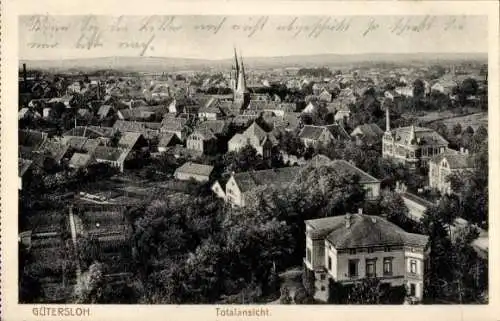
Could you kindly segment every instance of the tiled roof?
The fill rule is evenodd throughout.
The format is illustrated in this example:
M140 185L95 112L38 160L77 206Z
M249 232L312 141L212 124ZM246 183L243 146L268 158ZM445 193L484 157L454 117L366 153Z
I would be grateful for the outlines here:
M97 112L97 114L101 119L106 118L110 111L111 111L112 107L111 105L104 105L100 106Z
M359 182L363 184L364 183L378 183L381 181L374 177L355 166L347 161L337 159L339 160L333 160L329 165L336 169L339 172L344 174L346 173L352 175L356 175L358 176L360 180Z
M448 145L448 142L439 134L435 131L431 129L427 128L412 126L397 128L391 131L391 133L395 138L396 142L400 142L404 144L411 144L410 139L412 130L414 130L415 138L414 143L418 143L419 139L421 144L429 144Z
M48 139L41 145L39 150L41 151L48 152L53 159L57 162L61 161L61 160L64 156L68 150L69 146L60 141L57 141L53 139Z
M94 155L96 159L111 161L118 161L122 153L123 152L119 149L114 147L102 146L97 146L95 150Z
M164 130L179 131L183 129L186 125L187 121L187 119L183 118L164 118L161 124L161 128Z
M160 147L165 147L171 144L173 138L177 136L173 133L171 133L165 132L167 133L160 133L158 145Z
M352 132L359 130L361 131L363 136L369 138L377 139L381 138L384 132L378 125L374 123L369 123L371 124L366 124L360 125Z
M323 126L326 127L332 134L335 139L350 139L350 136L346 131L342 125L338 124L329 124L331 125L327 125Z
M198 128L193 131L193 132L190 136L190 137L193 135L197 135L203 138L203 140L207 140L216 139L216 137L212 131L210 129L206 128Z
M129 132L124 132L123 134L122 132L120 139L118 143L118 146L125 148L133 148L133 147L142 135L141 133Z
M69 162L69 165L76 168L83 168L87 166L90 162L92 158L91 155L83 153L74 153Z
M468 154L450 149L447 149L444 153L434 156L431 160L431 162L439 164L443 159L447 159L446 160L450 169L470 169L475 167L475 159L474 154Z
M227 129L227 123L223 120L208 120L203 122L198 125L197 129L208 129L212 131L215 135L220 135L224 134Z
M254 171L237 173L233 174L234 179L236 182L239 188L243 193L253 189L258 186L265 185L286 185L291 183L294 181L301 169L300 167L286 167L282 168L277 168L266 170Z
M199 164L191 162L188 162L183 164L183 165L176 169L176 173L183 173L194 174L199 175L210 176L211 173L213 169L213 166L201 164Z
M326 239L334 245L336 249L344 249L380 246L398 245L419 246L424 247L428 241L428 236L417 234L409 233L392 223L381 217L361 214L349 214L347 215L338 216L306 221L305 223L313 229L313 236L321 238L326 237ZM350 224L348 228L346 223L347 217L350 217Z
M299 137L302 138L314 140L318 140L325 130L327 130L326 127L319 126L305 125L299 134Z

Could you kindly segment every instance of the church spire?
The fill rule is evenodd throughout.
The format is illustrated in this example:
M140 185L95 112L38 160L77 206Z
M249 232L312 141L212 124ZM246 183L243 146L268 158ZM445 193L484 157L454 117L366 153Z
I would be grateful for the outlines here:
M233 47L234 51L234 67L236 72L236 76L240 75L239 74L239 65L237 55L236 49L237 48Z
M246 84L246 78L243 61L243 60L240 54L240 57L241 69L239 69L238 78L237 88L238 92L239 92L243 93L247 91Z

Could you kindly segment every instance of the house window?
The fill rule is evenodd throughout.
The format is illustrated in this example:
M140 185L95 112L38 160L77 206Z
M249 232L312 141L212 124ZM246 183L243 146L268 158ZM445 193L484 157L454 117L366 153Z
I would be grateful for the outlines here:
M311 263L312 263L311 256L312 258L311 250L312 249L308 248L306 250L306 260Z
M356 249L349 249L349 254L356 254Z
M376 261L374 260L366 260L366 276L369 277L375 277L376 275Z
M384 247L384 252L391 252L391 248L389 247Z
M328 270L331 270L332 268L332 260L330 256L328 258Z
M349 260L348 265L348 273L349 277L356 277L358 274L358 261L356 260Z
M374 251L374 249L372 248L368 248L368 253L373 253Z
M410 263L410 270L409 272L413 274L416 274L417 272L417 261L415 260L411 260Z
M384 275L392 275L392 259L390 258L384 258L383 263L383 271Z
M410 296L415 297L416 295L416 285L414 283L410 283Z
M321 277L320 277L322 281L326 279L326 274L321 274Z

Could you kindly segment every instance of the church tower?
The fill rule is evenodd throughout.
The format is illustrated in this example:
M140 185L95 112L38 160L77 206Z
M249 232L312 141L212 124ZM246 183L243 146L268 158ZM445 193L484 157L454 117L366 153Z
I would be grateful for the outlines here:
M245 109L248 105L250 97L249 92L246 86L246 78L244 66L242 57L240 55L240 62L241 66L237 68L238 74L236 89L234 92L234 103L238 106L240 110Z
M234 47L234 63L232 66L230 77L230 87L233 91L233 93L235 93L237 89L237 85L239 73L239 65L236 52L236 50Z

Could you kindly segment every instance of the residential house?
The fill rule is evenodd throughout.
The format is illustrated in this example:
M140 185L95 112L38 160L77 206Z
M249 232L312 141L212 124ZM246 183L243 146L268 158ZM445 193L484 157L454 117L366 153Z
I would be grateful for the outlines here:
M305 125L302 129L299 134L300 139L306 147L316 147L322 145L326 145L335 139L333 135L327 127L323 126Z
M224 200L226 199L226 195L224 189L219 181L217 181L212 185L211 189L217 197L218 197Z
M231 125L232 125L237 128L248 128L258 117L258 115L254 114L242 114L235 116L231 121Z
M395 88L395 92L401 96L408 97L413 97L413 87L411 86L406 86L404 87L397 87Z
M182 141L184 141L185 140L188 133L188 129L186 125L188 120L184 118L173 118L165 117L162 121L160 130L163 134L168 132L176 134L178 138Z
M187 162L175 170L174 177L179 180L189 180L193 179L199 182L207 182L210 180L213 169L213 166L194 163L192 162Z
M74 153L70 160L69 161L68 166L73 169L84 169L91 165L93 161L93 157L91 154L85 153Z
M104 163L108 164L113 167L117 168L120 172L124 172L124 164L125 160L128 155L121 149L115 147L103 146L97 146L93 154L96 162L99 163Z
M277 145L277 141L275 137L271 134L264 131L259 125L254 122L251 126L246 129L242 134L236 134L229 140L228 145L228 151L238 151L247 145L251 145L252 147L256 149L258 155L260 155L264 158L269 158L272 152L272 148Z
M462 148L459 152L448 148L445 152L431 158L429 162L429 187L436 189L442 193L452 193L451 185L447 178L452 174L458 174L465 171L472 171L475 167L474 155L468 153L468 151Z
M226 135L228 131L228 122L227 122L223 120L207 120L198 124L197 129L205 130L209 130L217 137L221 137L226 136Z
M378 278L392 286L407 286L411 298L421 301L424 291L424 267L425 249L428 242L428 236L409 233L382 217L363 214L361 208L357 214L348 214L341 216L335 216L305 221L306 229L306 250L304 261L307 268L315 273L315 299L327 302L329 295L328 287L329 279L348 285L365 278Z
M437 92L448 96L452 94L453 90L458 87L458 85L455 81L451 80L440 80L432 85L431 88L431 92Z
M114 129L122 133L125 132L137 132L142 134L145 138L149 140L157 138L161 130L162 124L154 122L137 122L133 121L117 120L113 126Z
M182 143L175 133L167 132L165 133L160 133L158 140L157 148L159 153L166 152L168 148Z
M382 157L398 162L407 164L412 168L419 166L427 167L430 159L434 156L443 153L448 146L448 142L442 136L432 129L421 127L410 126L398 128L391 131L389 121L389 108L386 108L386 131L383 136L382 141Z
M237 173L232 173L232 174L225 187L226 201L235 206L243 207L247 205L249 193L257 187L265 185L274 185L282 187L287 186L293 182L301 169L300 167L285 167L283 168L275 168L267 170L254 171Z
M309 101L306 106L302 111L302 113L312 113L318 110L319 108L319 104L315 101Z
M341 123L333 123L335 124L324 125L324 127L328 129L333 136L334 140L342 140L347 141L351 140L351 137L345 129Z
M321 102L331 102L332 100L332 95L329 91L324 88L323 88L318 95L318 100Z
M217 98L212 97L202 105L199 109L197 115L198 113L198 118L202 120L216 120L221 118L223 114L220 108L222 102L221 100Z
M198 151L204 154L210 154L214 153L217 149L217 138L213 132L209 129L197 128L187 138L186 146L188 150L189 149Z
M346 124L350 117L351 112L348 106L344 104L341 104L336 110L336 111L334 115L334 120L339 123Z
M369 145L373 145L379 143L382 139L384 132L377 124L373 123L368 123L370 124L365 124L357 126L351 133L351 137L353 137L358 145L365 144Z
M359 183L365 191L365 196L367 200L377 200L380 196L380 185L381 181L367 173L357 167L352 163L345 160L339 159L335 159L337 160L332 160L329 166L332 166L338 173L343 174L354 175L359 178Z
M147 141L141 133L133 132L123 132L125 133L121 133L120 138L117 144L117 147L130 150L147 150L148 148L148 143Z
M118 131L110 127L87 126L77 126L67 131L63 135L63 137L68 136L76 136L85 137L93 139L104 138L111 138Z
M61 162L68 152L69 146L62 141L57 139L46 139L40 146L38 150L41 154L42 153L52 160L56 164L61 165Z
M117 112L117 114L118 118L122 120L135 121L146 121L153 120L155 113L154 111L147 110L136 108L134 109L122 109Z

